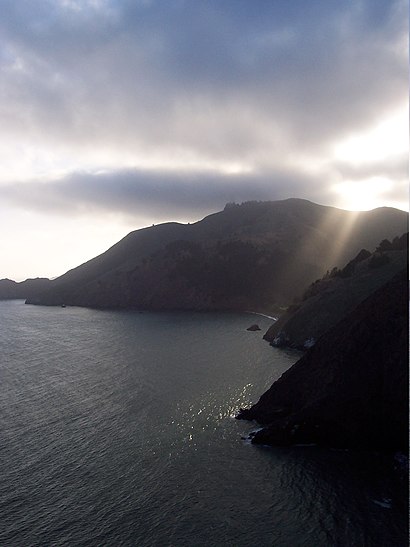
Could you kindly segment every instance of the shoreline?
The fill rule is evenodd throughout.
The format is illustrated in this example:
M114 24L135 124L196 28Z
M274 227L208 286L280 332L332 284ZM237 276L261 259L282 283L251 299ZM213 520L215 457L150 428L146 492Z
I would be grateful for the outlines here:
M272 320L276 322L278 319L278 317L271 316L260 312L250 311L248 310L244 313L249 313L249 314L261 316Z

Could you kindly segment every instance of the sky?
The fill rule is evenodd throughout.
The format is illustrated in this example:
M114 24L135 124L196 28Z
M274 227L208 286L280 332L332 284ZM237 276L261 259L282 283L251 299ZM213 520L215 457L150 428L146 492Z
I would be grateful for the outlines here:
M299 197L319 203L354 210L390 206L408 210L408 58L407 1L396 0L129 0L0 0L0 278L55 277L100 253L134 229L165 221L193 222L223 208L226 203Z

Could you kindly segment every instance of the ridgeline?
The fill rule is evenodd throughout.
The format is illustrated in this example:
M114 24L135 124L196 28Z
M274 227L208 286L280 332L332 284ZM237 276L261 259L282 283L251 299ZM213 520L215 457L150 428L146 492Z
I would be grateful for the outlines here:
M228 204L223 211L208 216L194 224L166 223L132 232L106 252L50 282L48 287L26 296L27 303L49 305L75 305L88 307L151 310L247 310L275 312L282 306L287 305L310 283L334 266L341 266L364 247L373 248L384 238L390 238L407 231L408 213L390 208L383 208L362 212L354 212L318 205L299 198L273 202L247 202L240 205Z

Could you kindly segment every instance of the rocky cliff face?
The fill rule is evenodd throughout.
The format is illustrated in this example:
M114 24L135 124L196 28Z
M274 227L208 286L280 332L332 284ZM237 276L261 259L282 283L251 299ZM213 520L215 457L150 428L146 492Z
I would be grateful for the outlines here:
M253 437L253 443L277 445L291 445L303 443L315 443L337 447L374 448L393 450L400 449L408 452L408 289L407 269L403 271L374 293L319 339L317 343L266 392L254 406L239 413L238 418L258 421L266 426Z
M52 282L50 288L28 299L28 303L55 305L64 304L112 308L234 310L275 311L277 306L289 303L301 289L335 264L336 256L342 263L363 246L375 246L379 240L405 231L409 216L402 211L386 208L358 213L317 205L305 200L290 199L276 202L247 203L227 206L224 210L191 225L168 223L133 232L105 253L74 269ZM350 230L349 238L344 237L348 226Z
M338 322L377 289L383 285L397 273L408 265L408 234L404 234L401 238L396 238L397 244L389 248L386 241L384 245L387 250L378 250L372 253L363 249L341 270L336 268L311 285L300 299L289 307L287 311L270 328L263 337L276 347L291 347L304 350L312 346L327 330Z

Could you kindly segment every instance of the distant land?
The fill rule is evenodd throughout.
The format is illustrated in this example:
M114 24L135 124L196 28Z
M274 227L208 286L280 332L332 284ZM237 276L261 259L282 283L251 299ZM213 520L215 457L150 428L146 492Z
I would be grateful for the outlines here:
M354 212L318 205L306 200L293 198L288 200L269 202L246 202L240 205L228 204L223 211L208 216L193 224L164 223L132 232L104 253L51 281L34 279L35 289L23 282L14 287L17 294L31 304L84 306L88 307L151 310L216 310L276 312L283 306L287 306L328 269L342 267L362 249L373 249L384 239L391 239L408 231L408 213L391 208L381 208L370 211ZM0 284L0 298L10 298L12 286L3 280Z
M26 299L35 296L39 292L46 290L51 282L48 278L36 278L32 279L28 279L19 283L9 279L0 279L0 300L17 299Z

